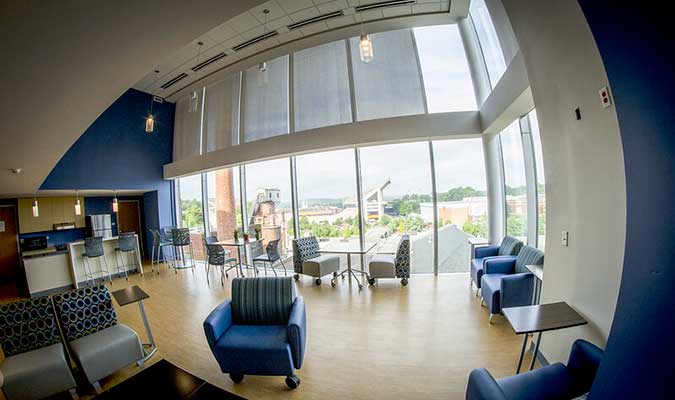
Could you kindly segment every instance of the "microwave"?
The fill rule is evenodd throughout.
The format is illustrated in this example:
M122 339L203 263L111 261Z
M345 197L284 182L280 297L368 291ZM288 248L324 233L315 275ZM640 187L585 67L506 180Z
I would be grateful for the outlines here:
M26 238L22 239L22 250L27 251L42 250L48 247L48 236L36 236L34 237Z

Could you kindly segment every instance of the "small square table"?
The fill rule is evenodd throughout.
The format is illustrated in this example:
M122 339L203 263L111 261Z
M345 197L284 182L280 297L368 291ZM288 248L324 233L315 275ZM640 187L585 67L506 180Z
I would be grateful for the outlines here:
M344 277L345 273L348 275L350 284L351 284L352 276L356 281L360 290L364 287L354 272L360 272L368 277L368 273L366 271L353 269L351 263L351 255L354 254L365 255L377 245L373 242L368 243L344 242L338 242L340 243L330 245L324 248L322 248L317 252L328 254L346 254L347 258L347 269L342 271L338 275ZM333 280L337 278L337 276L333 278Z
M237 265L243 277L243 267L248 268L246 269L253 268L255 272L255 266L242 262L242 247L244 250L244 254L246 255L245 247L258 242L262 242L263 239L249 238L249 240L237 239L238 240L231 239L220 241L214 244L229 247L237 247L238 263Z
M134 303L138 303L139 310L141 315L148 338L150 343L143 343L143 350L145 354L143 361L147 361L150 357L156 353L157 349L144 308L143 300L147 299L151 297L138 286L134 284L134 286L112 292L113 296L119 305L123 307L123 306Z
M516 334L524 334L524 338L516 371L516 375L520 372L527 342L528 334L538 333L532 360L530 366L530 370L533 369L536 356L540 344L542 332L561 329L584 325L588 323L584 318L565 302L558 302L547 304L517 307L504 308L502 312L512 327Z

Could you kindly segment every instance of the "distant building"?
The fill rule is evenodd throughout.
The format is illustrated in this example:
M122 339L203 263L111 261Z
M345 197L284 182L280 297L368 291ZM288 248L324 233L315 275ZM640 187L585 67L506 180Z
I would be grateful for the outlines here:
M488 202L487 197L467 197L461 200L457 201L438 202L438 220L444 224L454 224L460 226L468 221L472 221L488 213ZM433 223L433 203L430 202L420 203L420 214L422 219L427 223Z

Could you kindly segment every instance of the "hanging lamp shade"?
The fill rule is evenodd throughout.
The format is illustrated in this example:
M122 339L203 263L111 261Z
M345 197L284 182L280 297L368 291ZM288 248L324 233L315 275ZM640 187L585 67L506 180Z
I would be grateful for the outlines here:
M372 61L374 57L373 45L371 40L367 34L361 34L360 37L359 44L360 58L362 62L368 63Z

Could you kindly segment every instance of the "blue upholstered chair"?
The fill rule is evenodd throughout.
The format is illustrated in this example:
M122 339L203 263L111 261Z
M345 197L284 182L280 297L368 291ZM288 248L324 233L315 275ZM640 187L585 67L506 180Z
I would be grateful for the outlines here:
M286 384L294 390L300 384L300 380L294 373L295 369L300 369L304 358L306 335L306 318L304 301L301 296L296 297L294 283L290 277L235 278L232 283L232 300L224 302L214 309L205 320L203 325L208 344L223 373L228 373L233 382L238 383L242 381L245 375L271 375L286 376Z
M534 275L527 270L526 265L544 265L544 253L540 250L527 245L522 247L516 258L500 258L488 259L484 261L484 272L481 279L481 294L490 311L490 323L495 314L500 314L502 308L531 305L534 286Z
M556 363L531 371L508 377L496 379L484 368L473 370L469 377L466 395L466 400L555 400L572 399L587 393L590 389L603 356L603 350L584 340L578 339L573 344L567 365Z
M508 257L515 259L523 245L521 241L515 238L506 235L499 246L487 246L475 247L473 257L471 261L471 272L470 277L477 287L476 296L481 288L481 278L483 274L483 265L485 260L495 257L505 258Z
M0 342L5 358L0 364L0 388L8 400L27 399L41 399L61 392L70 391L71 396L76 400L77 396L75 391L76 383L72 375L66 353L60 337L52 303L48 297L39 297L0 305Z

